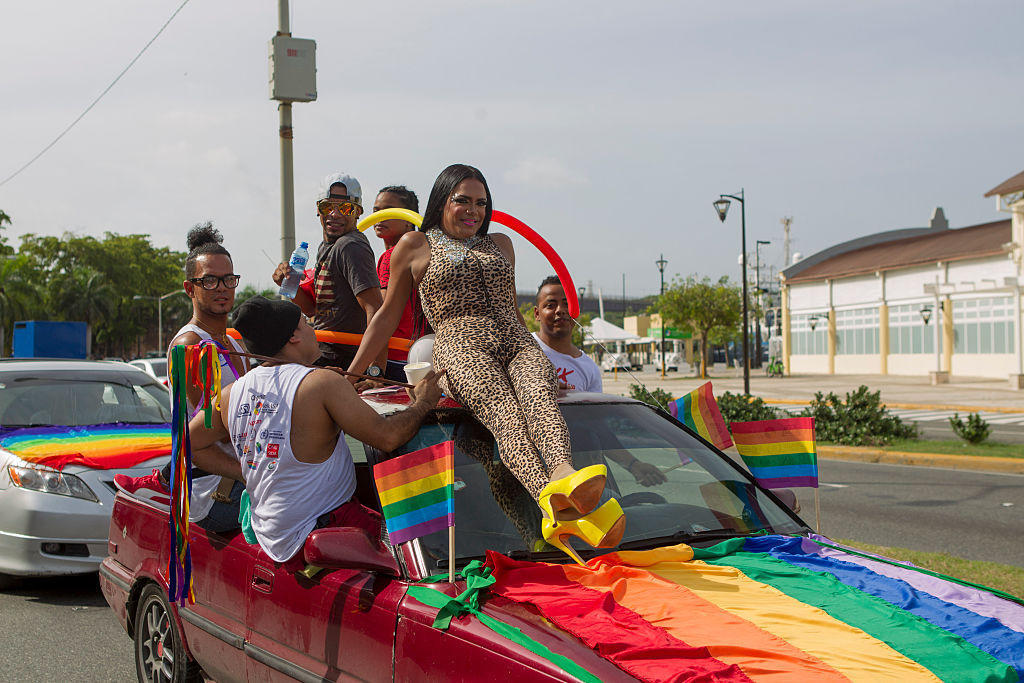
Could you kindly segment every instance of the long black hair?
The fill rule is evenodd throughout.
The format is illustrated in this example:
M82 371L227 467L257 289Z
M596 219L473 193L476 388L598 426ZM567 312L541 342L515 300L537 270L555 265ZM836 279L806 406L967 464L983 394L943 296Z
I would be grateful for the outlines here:
M487 205L484 218L476 233L478 235L487 235L492 214L493 201L487 182L483 175L477 168L464 164L452 164L443 170L436 179L430 194L423 217L423 221L420 230L425 232L434 227L440 227L444 206L458 185L464 180L473 179L480 181L483 185L486 193Z

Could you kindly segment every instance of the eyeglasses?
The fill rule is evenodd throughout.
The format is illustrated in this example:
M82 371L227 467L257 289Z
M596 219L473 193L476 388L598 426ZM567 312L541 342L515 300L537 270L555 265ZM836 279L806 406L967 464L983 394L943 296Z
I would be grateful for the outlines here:
M361 206L357 203L346 200L339 200L325 199L318 202L317 207L319 215L326 217L333 211L338 211L341 215L346 216L354 214L361 210Z
M189 278L188 281L201 286L204 290L213 290L217 288L219 283L223 283L228 289L235 289L240 282L240 276L236 274L230 274L223 276L207 275L200 278Z

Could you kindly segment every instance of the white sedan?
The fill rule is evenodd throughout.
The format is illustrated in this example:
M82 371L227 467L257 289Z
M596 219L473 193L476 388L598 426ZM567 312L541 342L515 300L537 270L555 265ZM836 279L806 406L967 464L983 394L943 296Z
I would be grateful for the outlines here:
M15 582L13 577L76 574L96 571L108 551L109 520L116 489L112 480L118 472L137 477L165 465L170 456L163 454L138 462L149 450L141 448L135 456L86 450L85 442L106 430L117 429L120 440L138 442L145 433L149 439L169 437L170 410L167 388L148 374L125 363L104 361L0 359L0 589ZM61 444L55 454L53 443ZM49 454L41 457L40 447Z

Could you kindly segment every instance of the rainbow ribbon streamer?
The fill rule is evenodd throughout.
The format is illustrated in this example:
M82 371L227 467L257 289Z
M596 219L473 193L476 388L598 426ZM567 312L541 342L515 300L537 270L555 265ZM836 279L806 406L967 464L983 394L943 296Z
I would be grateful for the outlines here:
M187 390L189 386L201 388L202 393L197 412L203 411L205 427L212 428L213 411L220 408L220 364L216 344L205 342L190 346L178 345L171 350L169 370L172 410L171 433L171 507L169 517L170 550L168 562L168 597L173 602L181 602L187 599L190 604L195 602L189 541L189 515L192 484L191 471L192 467Z
M695 390L683 396L668 406L670 414L700 436L718 448L724 450L733 444L729 432L712 391L712 382L707 382Z

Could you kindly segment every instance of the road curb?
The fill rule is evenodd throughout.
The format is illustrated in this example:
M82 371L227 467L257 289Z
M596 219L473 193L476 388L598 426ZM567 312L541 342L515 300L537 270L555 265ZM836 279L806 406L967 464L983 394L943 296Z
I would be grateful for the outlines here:
M884 402L883 407L890 408L943 411L947 410L966 414L970 413L983 412L1009 413L1014 414L1024 413L1024 407L1017 408L994 406L990 407L941 404L923 404L888 402ZM785 399L763 399L764 403L769 404L802 405L807 405L811 400Z
M921 466L1006 473L1024 474L1024 458L1018 459L987 456L971 456L893 451L889 451L873 448L842 446L818 446L817 455L822 458L877 463Z

